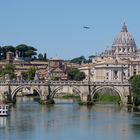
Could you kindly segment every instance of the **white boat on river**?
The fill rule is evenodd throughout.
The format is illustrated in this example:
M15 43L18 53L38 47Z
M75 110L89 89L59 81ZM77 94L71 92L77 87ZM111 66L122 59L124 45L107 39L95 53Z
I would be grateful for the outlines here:
M0 106L0 116L8 116L9 112L9 106L10 105L1 103Z

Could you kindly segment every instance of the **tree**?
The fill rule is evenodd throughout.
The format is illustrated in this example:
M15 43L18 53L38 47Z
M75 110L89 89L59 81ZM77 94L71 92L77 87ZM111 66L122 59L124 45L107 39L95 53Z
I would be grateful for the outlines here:
M0 61L2 58L2 47L0 45Z
M80 70L75 68L71 69L69 69L67 73L68 75L68 79L71 80L81 81L82 80L85 78L85 73L84 72L80 72Z
M88 63L91 63L93 58L97 57L95 55L91 55L87 58L89 58L88 61Z
M86 61L85 57L84 56L80 56L80 57L75 58L69 61L72 63L74 63L81 64L81 63Z
M91 59L97 57L95 55L91 55L87 58Z
M20 56L18 57L24 57L25 50L26 52L28 50L28 46L24 44L19 44L21 45L16 46L16 50L20 52Z
M25 44L21 44L17 46L16 45L16 50L20 52L20 57L31 57L37 54L36 51L38 50L33 47L29 46L28 46Z
M44 58L45 62L47 59L47 55L48 54L44 53Z
M38 53L34 52L34 50L29 50L25 51L25 57L31 57L37 54Z
M36 68L32 67L28 70L28 78L29 80L33 80L35 76Z
M6 46L5 46L1 47L2 58L5 59L6 58L6 54L8 51L13 52L14 55L16 50L14 49L16 48L10 45Z
M24 80L28 80L28 72L21 72L22 79Z
M38 55L38 60L43 61L47 61L47 54L45 52L44 55L41 53L39 54Z
M15 74L15 65L14 65L10 63L8 65L7 63L3 69L1 69L0 73L2 77L5 77L6 74L8 74L10 79L12 79L16 77Z
M133 98L133 102L135 106L136 106L140 105L140 75L136 75L132 77L129 79L129 83L130 82L132 88Z
M83 72L78 72L75 76L75 80L80 81L84 79L85 79L85 73Z
M21 74L23 79L26 80L33 80L35 76L36 68L32 67L27 70L29 71L23 72Z
M38 59L42 61L43 60L44 60L43 54L41 52L38 56Z

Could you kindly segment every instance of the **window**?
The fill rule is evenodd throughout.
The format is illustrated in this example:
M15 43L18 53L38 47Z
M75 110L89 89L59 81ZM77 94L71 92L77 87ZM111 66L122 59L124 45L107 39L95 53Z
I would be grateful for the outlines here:
M132 75L136 75L136 71L132 73L134 74Z
M117 73L118 75L118 71L116 69L114 72L114 79L117 79L118 78Z
M114 72L116 76L118 71L117 72L116 69Z
M106 74L107 78L109 74L108 75L108 71Z

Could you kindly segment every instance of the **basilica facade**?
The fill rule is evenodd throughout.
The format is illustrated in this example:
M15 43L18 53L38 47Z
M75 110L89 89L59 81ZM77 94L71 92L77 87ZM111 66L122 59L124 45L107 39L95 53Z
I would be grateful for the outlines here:
M124 23L120 31L116 36L112 44L112 47L107 49L99 55L93 58L92 60L92 64L84 65L79 68L80 70L85 72L86 74L86 80L97 81L120 81L118 82L123 81L121 82L127 81L132 76L140 73L140 50L138 49L134 39L132 35L128 32L127 27Z

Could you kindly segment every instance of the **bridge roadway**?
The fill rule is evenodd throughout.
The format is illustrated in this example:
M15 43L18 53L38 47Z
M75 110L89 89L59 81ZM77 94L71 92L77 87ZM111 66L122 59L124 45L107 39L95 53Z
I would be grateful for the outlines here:
M89 99L92 101L95 94L96 93L100 90L104 88L108 88L112 89L117 92L120 97L123 104L127 104L131 102L131 98L130 85L128 82L116 82L110 81L98 82L76 81L0 81L0 91L4 93L5 92L9 92L7 93L11 96L11 100L14 100L17 93L19 91L24 88L31 88L36 91L37 91L40 96L40 98L42 101L47 100L54 97L56 94L65 93L70 93L74 94L79 95L82 102L88 102ZM89 97L90 95L90 98Z

